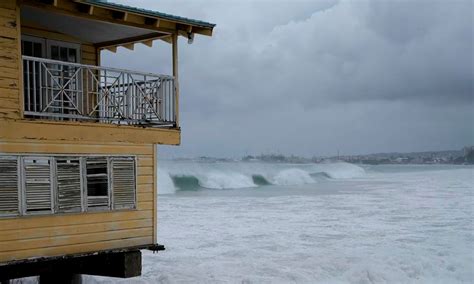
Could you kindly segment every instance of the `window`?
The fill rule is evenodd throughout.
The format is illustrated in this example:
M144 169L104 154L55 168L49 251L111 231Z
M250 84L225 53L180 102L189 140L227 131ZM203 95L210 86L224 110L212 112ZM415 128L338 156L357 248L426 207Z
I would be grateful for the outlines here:
M57 158L56 161L57 197L57 212L77 212L82 210L82 201L81 178L81 164L79 158Z
M42 62L30 60L23 60L23 82L25 95L24 104L26 115L32 115L27 112L45 112L77 115L78 100L78 96L81 96L82 73L80 71L80 67L68 65L64 65L51 62ZM53 40L27 35L21 35L21 45L22 55L39 58L46 58L58 61L76 63L80 63L80 44Z
M51 164L51 160L48 158L25 158L23 161L23 168L25 180L24 181L24 200L23 200L25 207L27 213L44 212L52 212L52 206L53 202L52 199Z
M26 96L24 100L25 110L38 111L42 108L41 102L45 100L45 94L43 89L41 86L44 79L40 74L41 65L39 62L23 61L23 85ZM46 53L45 46L45 40L40 38L23 35L21 43L22 55L35 57L44 58Z
M19 188L18 183L19 179L18 174L18 158L14 157L0 157L0 214L6 215L13 214L18 214L19 210L18 193L19 195L18 188Z
M132 158L112 158L112 177L113 199L114 209L120 209L127 208L131 209L135 207L135 160Z
M109 207L109 194L108 171L108 163L107 158L101 157L96 158L87 158L86 168L87 172L87 204L88 208L105 208Z
M10 156L0 156L0 216L7 216L41 214L65 213L95 211L101 210L105 211L109 210L132 209L136 208L136 161L134 157L107 157L103 156L87 157L68 157L56 156L52 157Z

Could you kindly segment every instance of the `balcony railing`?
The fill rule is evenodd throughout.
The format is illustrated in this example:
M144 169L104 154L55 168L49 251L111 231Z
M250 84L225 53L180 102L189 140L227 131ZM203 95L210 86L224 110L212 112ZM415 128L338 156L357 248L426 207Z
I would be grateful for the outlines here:
M102 123L121 124L155 127L172 127L176 126L177 111L176 102L175 82L173 76L160 75L96 66L78 64L26 56L23 56L24 110L25 117L53 120L90 121Z

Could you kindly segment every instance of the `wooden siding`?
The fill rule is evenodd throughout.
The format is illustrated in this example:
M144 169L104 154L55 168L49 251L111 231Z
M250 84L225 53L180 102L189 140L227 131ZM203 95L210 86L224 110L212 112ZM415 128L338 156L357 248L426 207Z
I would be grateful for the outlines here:
M22 96L20 96L21 86L21 50L20 46L21 40L21 33L51 39L77 43L81 43L81 63L91 65L97 65L97 50L93 45L79 41L66 35L57 33L36 27L21 24L19 8L16 5L16 0L3 0L0 4L0 119L20 119L22 110Z
M56 141L76 143L90 142L95 143L104 143L115 142L141 144L157 144L178 145L180 142L180 130L172 129L161 129L143 128L131 126L95 123L61 122L36 121L32 120L9 121L0 119L0 142L10 139L22 139L33 142L36 140L49 141Z
M19 70L21 70L21 63L20 59L21 55L19 39L20 38L19 19L19 9L17 9L16 0L4 0L0 2L0 119L17 119L21 118L21 107L22 101L20 95L21 83L21 78Z
M155 193L153 189L156 177L153 160L155 156L154 145L135 145L119 143L107 144L69 144L58 141L52 143L41 141L10 140L9 142L0 142L0 153L6 154L11 153L55 155L53 154L78 154L82 153L102 155L133 155L137 157L137 210L130 210L44 215L0 218L0 263L19 259L91 252L101 250L106 250L132 246L152 244L154 240L155 223Z
M180 141L180 129L155 129L94 123L82 123L66 121L47 121L24 119L22 113L23 109L21 45L21 33L56 40L81 44L81 63L92 65L100 63L99 54L93 45L68 36L20 21L20 10L16 0L1 0L0 5L0 154L24 154L52 156L56 154L75 155L132 155L137 157L137 210L128 210L62 214L13 217L0 217L0 263L21 259L83 253L156 243L157 216L156 211L157 194L156 187L156 160L157 156L155 144L167 144L178 145Z
M101 124L102 123L82 123L36 120L23 120L23 99L21 45L21 34L36 36L56 40L77 43L81 44L81 59L83 64L96 65L100 63L100 54L95 46L70 36L52 31L34 25L25 21L20 21L20 9L16 0L2 0L0 4L0 136L0 142L6 139L57 140L74 142L78 141L82 142L87 141L100 143L113 141L117 142L146 144L150 143L176 145L180 144L180 130L155 129Z
M97 50L92 44L86 43L69 36L30 25L21 23L20 18L20 9L16 4L16 0L3 0L0 4L0 119L20 119L22 115L21 76L22 65L21 56L21 33L55 40L77 43L81 44L81 63L91 65L98 65Z

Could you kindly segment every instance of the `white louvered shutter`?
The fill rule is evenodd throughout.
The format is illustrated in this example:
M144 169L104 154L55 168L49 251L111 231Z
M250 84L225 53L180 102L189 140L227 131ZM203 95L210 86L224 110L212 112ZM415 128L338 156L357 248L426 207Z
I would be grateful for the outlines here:
M131 209L135 208L136 185L135 166L135 158L117 158L112 158L112 177L113 199L113 203L114 209Z
M19 177L18 170L18 158L0 157L0 215L18 214L19 209L18 194L18 181Z
M24 168L25 184L24 192L25 194L25 208L27 213L47 211L52 211L52 196L51 173L51 160L47 158L24 158L23 163Z
M81 211L82 198L81 181L81 166L80 159L77 158L73 159L61 158L57 158L56 161L57 190L57 208L59 212L77 212Z

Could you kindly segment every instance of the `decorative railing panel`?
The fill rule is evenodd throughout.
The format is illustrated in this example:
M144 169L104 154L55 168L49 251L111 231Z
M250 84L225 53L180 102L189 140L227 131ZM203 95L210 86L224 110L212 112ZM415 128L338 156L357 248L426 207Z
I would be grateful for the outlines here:
M93 121L103 123L135 125L155 127L162 126L172 127L176 125L176 119L177 115L174 78L170 76L145 73L58 61L33 57L23 56L24 110L25 116L53 120Z

